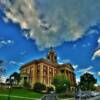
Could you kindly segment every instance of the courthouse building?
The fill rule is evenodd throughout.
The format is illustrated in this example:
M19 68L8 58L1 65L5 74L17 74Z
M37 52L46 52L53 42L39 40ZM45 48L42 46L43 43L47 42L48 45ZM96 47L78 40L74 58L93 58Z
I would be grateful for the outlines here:
M67 79L69 79L70 83L71 83L71 87L75 87L76 83L76 80L74 70L71 64L67 63L69 64L59 64L57 61L57 56L55 51L51 48L48 53L46 58L31 61L31 62L24 64L26 65L21 66L20 70L20 74L23 81L28 81L32 88L36 82L39 82L45 84L47 86L51 86L52 84L51 85L54 76L56 76L56 75L61 73L65 74Z

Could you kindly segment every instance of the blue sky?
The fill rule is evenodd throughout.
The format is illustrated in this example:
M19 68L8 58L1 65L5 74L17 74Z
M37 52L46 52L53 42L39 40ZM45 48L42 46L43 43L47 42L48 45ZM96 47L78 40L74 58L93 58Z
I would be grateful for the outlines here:
M79 0L47 0L0 0L0 59L4 60L4 64L0 67L4 66L5 67L7 71L5 76L9 76L8 75L15 71L19 71L20 66L23 64L35 59L41 58L46 56L49 48L52 46L57 52L58 58L58 62L61 63L71 63L75 69L76 76L78 81L80 75L81 75L86 72L90 72L91 73L98 79L98 83L100 84L100 23L99 12L100 8L99 1L97 2L93 0L85 0L80 2Z

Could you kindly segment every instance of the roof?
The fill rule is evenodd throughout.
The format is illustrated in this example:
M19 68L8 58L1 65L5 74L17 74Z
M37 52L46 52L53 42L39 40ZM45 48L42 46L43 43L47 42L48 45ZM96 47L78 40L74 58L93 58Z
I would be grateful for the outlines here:
M54 67L57 67L58 65L58 64L50 62L48 59L45 59L41 58L43 59L33 60L21 66L20 70L28 66L28 65L40 63L45 63L50 65Z
M66 67L74 71L74 69L70 63L64 64L54 63L50 61L51 60L44 58L46 59L42 58L41 59L33 60L21 66L20 70L23 68L27 67L29 65L33 64L44 63L52 66L58 68L60 68L63 67L61 68ZM51 52L55 53L54 49L51 47L49 53Z
M73 66L69 63L65 63L67 64L61 64L58 66L59 68L66 67L73 70L74 72L74 70Z

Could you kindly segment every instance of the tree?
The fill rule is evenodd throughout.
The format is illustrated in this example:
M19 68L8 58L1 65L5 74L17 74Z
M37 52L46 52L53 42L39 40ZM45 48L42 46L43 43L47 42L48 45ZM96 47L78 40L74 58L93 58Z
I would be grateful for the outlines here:
M9 79L11 79L11 77L14 77L14 80L13 80L16 85L17 83L17 86L20 81L20 74L16 72L12 73L14 74L11 74Z
M87 73L83 74L80 78L80 80L79 87L83 90L94 90L94 86L97 82L97 81L93 75L89 73Z
M55 87L56 91L56 92L61 93L59 92L64 92L62 93L66 92L66 91L70 84L69 80L68 80L64 74L60 74L56 76L55 76L52 83Z

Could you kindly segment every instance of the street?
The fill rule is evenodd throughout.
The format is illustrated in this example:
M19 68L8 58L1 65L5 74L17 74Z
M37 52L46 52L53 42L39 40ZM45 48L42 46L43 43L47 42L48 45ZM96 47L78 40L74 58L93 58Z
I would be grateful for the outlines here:
M95 96L97 97L90 98L89 100L100 100L100 96Z
M88 99L79 99L81 98L77 99L71 99L74 100L100 100L100 96L95 96L97 97L93 97Z

